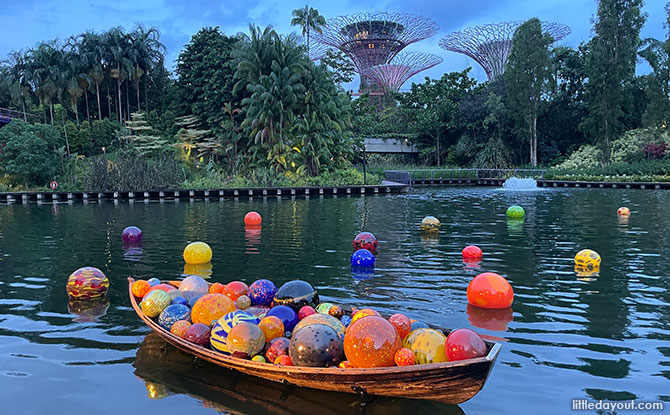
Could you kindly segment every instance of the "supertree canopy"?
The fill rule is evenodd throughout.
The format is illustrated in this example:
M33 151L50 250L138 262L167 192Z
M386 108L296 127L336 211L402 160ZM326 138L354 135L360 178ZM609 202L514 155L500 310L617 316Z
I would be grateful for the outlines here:
M518 27L525 22L522 21L515 21L471 27L459 32L454 32L442 38L439 43L443 49L464 54L472 58L483 67L489 79L493 79L504 72L504 67L511 51L513 35ZM551 22L542 22L542 30L552 36L555 42L562 39L571 33L570 27L562 24Z
M365 76L364 71L373 66L388 64L399 52L412 43L431 37L438 31L439 27L435 21L417 15L402 13L361 13L328 19L326 27L322 29L322 33L315 36L317 42L343 51L354 63L361 77L361 88L365 89Z
M392 59L391 62L373 66L364 70L363 74L367 77L375 81L375 83L385 90L390 91L397 92L402 84L404 84L409 78L422 71L437 65L444 60L437 55L417 52L401 52Z

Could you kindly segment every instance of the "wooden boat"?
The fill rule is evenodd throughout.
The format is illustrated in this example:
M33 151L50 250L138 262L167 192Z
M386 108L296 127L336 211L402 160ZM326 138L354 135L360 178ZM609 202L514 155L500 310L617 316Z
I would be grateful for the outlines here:
M449 362L397 367L365 368L319 368L275 365L237 358L194 344L172 334L142 312L132 290L133 279L129 278L129 295L132 307L143 321L164 340L179 349L205 361L250 375L295 386L331 391L354 393L364 396L368 395L420 399L430 400L453 404L461 403L471 398L482 389L500 351L501 344L486 341L488 353L485 357ZM175 288L179 286L180 281L169 281ZM450 332L440 327L430 326L444 331Z

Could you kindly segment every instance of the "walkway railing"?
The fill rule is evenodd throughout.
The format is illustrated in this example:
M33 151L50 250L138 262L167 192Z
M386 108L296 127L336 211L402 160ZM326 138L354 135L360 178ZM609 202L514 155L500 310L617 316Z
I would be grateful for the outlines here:
M38 117L34 114L29 113L25 113L4 108L0 108L0 118L8 120L8 121L12 119L22 119L34 117Z
M418 180L453 179L469 180L486 179L496 179L505 180L511 177L526 178L533 178L537 180L543 180L546 170L540 169L481 169L472 168L468 169L419 169L397 170L385 170L385 180L406 184L410 185Z

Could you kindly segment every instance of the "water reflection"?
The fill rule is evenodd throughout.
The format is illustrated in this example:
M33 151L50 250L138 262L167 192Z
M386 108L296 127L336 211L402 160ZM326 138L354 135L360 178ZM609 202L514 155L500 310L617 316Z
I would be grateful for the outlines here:
M524 218L518 219L513 219L509 218L511 219L507 219L507 231L509 236L512 237L518 238L523 236L524 222Z
M196 361L190 356L167 344L154 333L149 333L139 347L134 364L135 375L144 380L148 396L152 399L161 399L175 393L185 393L201 401L203 406L224 413L235 413L254 414L258 413L323 415L350 414L426 414L430 413L452 415L464 413L459 406L423 401L396 398L366 397L350 394L322 391L305 388L298 388L242 374L201 361Z
M246 248L245 251L246 254L260 254L259 246L261 242L262 230L261 226L257 226L245 225L244 231L245 245Z
M72 321L79 322L94 322L106 314L110 306L110 302L106 295L101 297L99 297L88 299L70 299L67 306L67 310L71 314L77 315Z
M206 279L211 278L213 271L213 266L211 262L210 263L200 264L184 264L182 276L186 277L187 276L199 276Z
M574 266L574 271L576 275L577 280L585 282L590 282L595 280L600 274L600 267L592 268L576 265Z
M509 323L513 321L513 308L499 309L486 309L467 304L467 312L468 320L473 326L493 331L507 331Z
M122 247L124 259L130 261L140 261L142 258L143 252L142 243L134 243L130 244L128 243L123 243Z
M355 280L372 280L375 276L375 271L374 267L351 266L352 278Z

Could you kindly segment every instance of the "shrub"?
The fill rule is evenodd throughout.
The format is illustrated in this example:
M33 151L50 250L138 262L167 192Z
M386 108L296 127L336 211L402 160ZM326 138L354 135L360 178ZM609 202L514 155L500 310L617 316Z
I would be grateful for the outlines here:
M18 180L22 181L24 186L39 185L43 186L51 180L58 171L59 164L53 147L58 145L61 139L59 132L54 127L40 124L32 125L16 119L0 130L0 164L5 173L16 176Z
M571 154L566 160L555 167L556 169L563 170L575 170L587 168L595 168L601 165L602 155L601 151L596 147L592 145L582 145L579 149Z
M185 182L186 176L183 166L169 153L162 153L150 158L132 152L120 151L108 155L107 165L108 185L108 190L128 190L174 188ZM89 159L90 167L87 178L85 182L90 190L104 190L105 165L103 156L96 156Z

